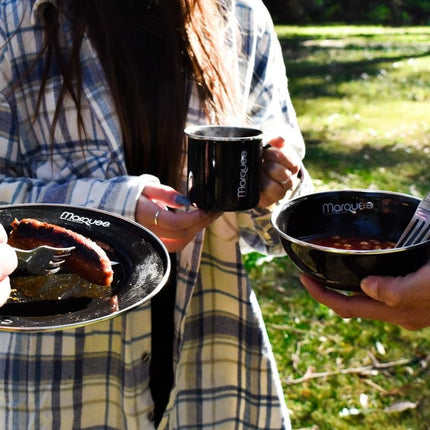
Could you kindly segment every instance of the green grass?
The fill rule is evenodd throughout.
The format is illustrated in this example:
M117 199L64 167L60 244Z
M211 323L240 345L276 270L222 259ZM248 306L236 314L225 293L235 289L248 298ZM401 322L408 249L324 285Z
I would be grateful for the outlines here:
M277 31L283 47L291 95L307 145L306 164L313 178L316 190L352 188L386 189L422 196L430 189L430 27L404 28L363 27L357 26L291 27L278 26ZM415 430L428 429L430 420L430 329L410 332L390 324L356 319L345 321L310 298L298 281L298 273L287 257L268 259L258 254L250 254L244 258L254 286L258 294L281 375L294 429L382 429ZM300 382L295 380L304 376L323 372L334 373ZM368 369L374 363L394 363L386 368Z
M430 188L430 120L430 27L407 28L359 27L278 27L279 35L283 45L292 96L308 148L307 163L317 185L325 189L342 187L382 188L421 195Z

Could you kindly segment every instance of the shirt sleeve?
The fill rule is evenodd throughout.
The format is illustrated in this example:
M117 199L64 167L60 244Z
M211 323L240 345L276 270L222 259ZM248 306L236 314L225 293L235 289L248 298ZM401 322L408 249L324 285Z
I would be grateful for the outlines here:
M92 144L91 149L85 148L86 154L77 143L75 151L67 141L57 146L56 152L50 154L49 145L34 145L28 136L33 136L40 123L33 123L29 120L20 121L17 112L17 104L26 104L23 100L18 101L10 87L14 81L12 64L9 58L11 47L10 39L7 33L3 31L6 24L6 19L0 27L0 204L43 203L60 203L97 208L134 219L136 202L146 184L150 182L159 182L153 175L130 176L113 167L115 155L109 153L107 145L98 147L98 142ZM18 42L22 40L18 36L14 41L13 49L24 54L26 45ZM29 89L18 96L32 102L35 96ZM42 146L46 158L40 162ZM40 131L40 139L50 140Z
M288 89L288 81L282 51L270 14L262 2L252 2L252 7L246 7L247 2L238 1L238 14L242 38L241 54L242 58L242 74L249 83L245 88L247 92L247 117L250 124L263 130L265 141L278 136L283 137L287 145L291 146L303 160L305 153L305 146ZM264 209L256 208L250 211L238 213L239 222L241 247L243 252L257 251L266 254L278 255L284 253L279 237L271 223L271 213L276 204L272 208ZM306 168L302 165L302 180L292 194L290 191L277 205L293 197L313 191L312 183ZM244 73L243 64L247 64L248 70Z
M305 154L305 144L298 124L295 110L292 103L288 88L288 82L282 50L270 14L262 2L254 1L249 9L243 7L239 9L239 15L242 45L240 50L242 67L241 74L245 83L244 88L247 101L246 115L250 124L262 129L266 141L279 136L283 137L288 145L294 148L302 159ZM245 63L247 70L243 71Z
M0 92L0 204L39 203L60 203L97 208L115 213L134 219L136 202L146 184L150 182L158 182L158 179L151 175L132 176L122 175L107 179L95 178L76 178L68 180L46 180L26 175L21 162L20 151L20 145L17 122L8 103Z

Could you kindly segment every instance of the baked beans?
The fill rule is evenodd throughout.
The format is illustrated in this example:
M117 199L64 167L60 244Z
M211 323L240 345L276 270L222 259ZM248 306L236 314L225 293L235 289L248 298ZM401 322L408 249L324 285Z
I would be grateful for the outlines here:
M324 237L319 237L307 238L305 241L321 246L340 249L349 250L375 250L390 249L395 247L395 242L380 240L371 238L355 237L326 236Z

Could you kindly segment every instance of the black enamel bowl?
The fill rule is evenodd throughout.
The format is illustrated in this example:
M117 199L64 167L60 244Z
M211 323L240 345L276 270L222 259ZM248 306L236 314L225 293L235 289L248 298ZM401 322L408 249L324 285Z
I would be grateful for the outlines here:
M430 241L409 247L375 250L347 250L317 245L308 242L311 238L337 236L344 238L371 238L381 241L396 242L412 216L420 200L413 196L386 191L352 190L317 192L316 193L294 199L278 207L272 216L272 223L279 234L285 251L293 262L300 270L326 286L336 289L350 291L360 291L360 280L369 275L403 276L418 269L430 260Z

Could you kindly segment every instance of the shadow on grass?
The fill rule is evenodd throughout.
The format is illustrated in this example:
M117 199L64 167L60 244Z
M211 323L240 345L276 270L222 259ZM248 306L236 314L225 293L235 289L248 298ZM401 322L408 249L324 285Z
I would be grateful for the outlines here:
M289 76L296 96L300 94L304 95L315 94L322 96L339 95L338 86L343 83L370 77L375 77L380 75L382 69L389 64L430 56L430 48L428 43L417 46L410 44L398 45L389 42L389 32L385 43L373 43L367 39L365 43L347 43L340 45L336 45L336 39L330 38L333 43L326 46L322 44L309 47L309 42L321 40L321 37L303 37L293 36L280 39ZM303 77L317 78L319 82L313 84L299 79ZM305 59L313 55L317 57L314 61ZM347 60L352 57L358 57L358 60ZM365 50L369 58L363 58ZM331 77L328 83L326 77ZM340 36L338 40L345 40ZM321 86L321 80L325 82ZM368 39L372 38L369 34Z
M428 167L430 164L430 153L425 153L421 150L411 150L411 148L399 147L395 145L389 146L380 146L373 144L367 144L358 148L344 147L326 145L320 141L307 139L305 134L305 140L307 143L307 149L306 162L307 166L317 172L324 172L335 171L340 175L355 174L365 178L374 176L377 169L383 168L392 175L401 170L404 173L406 163L409 171L407 179L416 186L416 190L423 194L427 193L430 182L430 171Z

